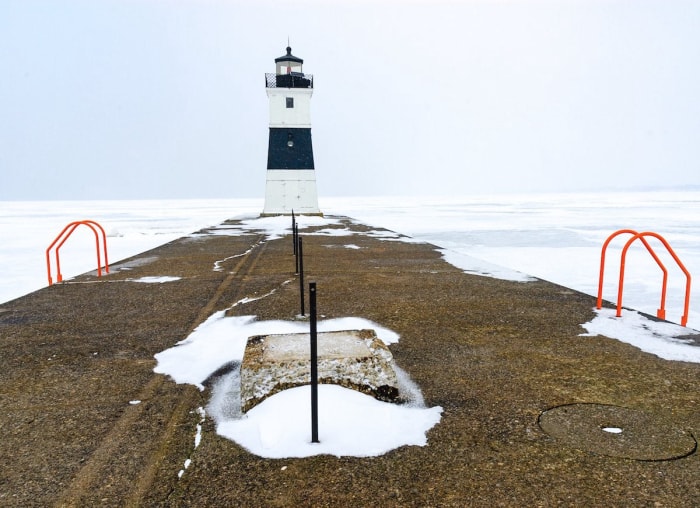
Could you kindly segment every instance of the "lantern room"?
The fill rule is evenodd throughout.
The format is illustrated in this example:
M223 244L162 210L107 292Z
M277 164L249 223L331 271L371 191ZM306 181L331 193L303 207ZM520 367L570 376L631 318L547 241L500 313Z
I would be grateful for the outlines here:
M313 76L304 74L302 70L303 59L292 55L290 46L286 47L286 55L279 57L275 59L276 69L276 73L266 73L266 86L269 88L313 88Z
M291 47L287 46L285 55L275 59L276 67L276 75L291 74L303 75L302 71L303 59L296 57L291 54Z

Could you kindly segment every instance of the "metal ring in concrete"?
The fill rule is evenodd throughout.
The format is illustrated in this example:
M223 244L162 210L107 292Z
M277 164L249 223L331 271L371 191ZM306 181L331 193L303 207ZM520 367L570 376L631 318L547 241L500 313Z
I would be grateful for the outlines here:
M665 418L638 410L611 405L581 403L554 407L540 414L538 421L543 431L562 443L577 449L603 455L645 461L658 461L678 459L694 453L697 448L697 441L691 433L675 425Z

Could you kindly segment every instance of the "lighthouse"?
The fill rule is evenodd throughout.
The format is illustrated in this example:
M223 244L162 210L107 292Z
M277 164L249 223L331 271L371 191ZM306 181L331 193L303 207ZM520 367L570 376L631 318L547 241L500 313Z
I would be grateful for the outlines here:
M276 72L265 74L266 91L269 101L270 118L265 201L262 216L293 214L321 215L318 203L311 133L310 102L313 92L313 75L304 74L302 68L303 60L293 55L289 46L285 55L275 59Z

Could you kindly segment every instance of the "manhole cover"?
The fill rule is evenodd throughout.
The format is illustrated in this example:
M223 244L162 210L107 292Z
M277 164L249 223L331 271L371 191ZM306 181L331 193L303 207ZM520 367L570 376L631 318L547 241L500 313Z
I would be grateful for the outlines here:
M697 442L691 434L662 418L637 410L610 405L592 404L572 404L553 408L542 413L539 418L539 424L543 431L565 444L578 449L603 455L647 461L654 461L678 459L692 454L697 449Z

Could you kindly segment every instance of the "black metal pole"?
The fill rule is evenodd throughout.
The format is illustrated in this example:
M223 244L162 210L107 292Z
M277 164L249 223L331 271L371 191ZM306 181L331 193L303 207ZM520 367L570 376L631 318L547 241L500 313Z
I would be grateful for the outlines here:
M318 395L317 342L316 291L316 282L309 282L310 313L310 350L311 372L311 432L312 434L311 443L319 443L318 434Z
M298 225L295 225L294 236L294 243L295 265L295 273L299 273L299 238Z
M300 294L300 298L301 316L305 316L305 309L304 286L304 280L303 257L303 246L302 239L300 236L298 239L298 250L299 268Z
M292 228L293 250L295 257L297 253L297 237L296 239L297 232L296 221L293 209L292 212Z

